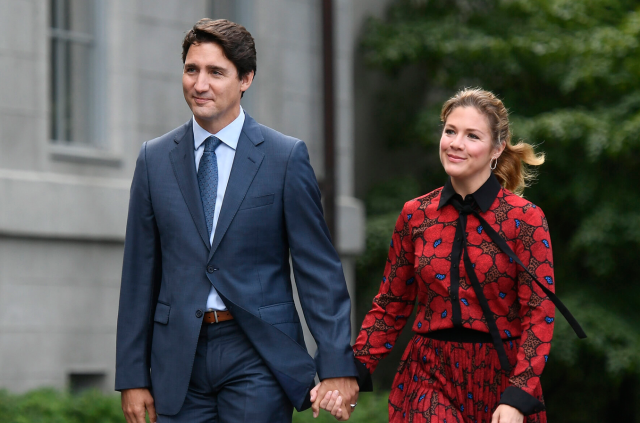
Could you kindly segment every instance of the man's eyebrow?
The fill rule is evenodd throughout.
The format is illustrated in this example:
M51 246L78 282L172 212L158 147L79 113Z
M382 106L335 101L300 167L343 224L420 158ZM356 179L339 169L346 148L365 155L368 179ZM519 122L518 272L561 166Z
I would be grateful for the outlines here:
M226 68L220 66L212 65L207 65L206 68L207 70L212 71L221 71L226 72Z

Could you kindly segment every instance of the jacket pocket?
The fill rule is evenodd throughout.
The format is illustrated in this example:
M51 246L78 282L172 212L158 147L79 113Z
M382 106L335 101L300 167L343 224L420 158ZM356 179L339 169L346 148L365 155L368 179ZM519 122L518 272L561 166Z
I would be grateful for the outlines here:
M281 303L262 307L259 308L260 317L265 321L273 325L284 323L295 323L299 322L299 317L294 302L289 302L285 303Z
M167 324L169 320L169 317L171 306L160 302L158 302L156 306L156 308L154 316L154 321L158 323L165 324Z
M239 210L247 209L265 206L272 204L274 201L275 194L268 194L263 196L255 197L251 197L245 198L241 205Z

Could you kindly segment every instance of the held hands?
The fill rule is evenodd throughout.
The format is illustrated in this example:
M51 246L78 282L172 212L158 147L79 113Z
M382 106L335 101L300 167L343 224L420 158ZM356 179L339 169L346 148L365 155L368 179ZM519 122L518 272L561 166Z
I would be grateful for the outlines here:
M311 390L311 399L314 419L318 417L320 408L330 412L337 420L342 421L348 420L353 409L350 405L357 403L359 389L357 381L355 377L341 377L337 378L329 378L322 381Z
M121 391L121 403L124 414L127 423L145 423L145 412L148 412L150 423L156 423L157 419L154 404L154 400L150 392L147 388L136 388Z
M524 419L524 415L520 411L515 408L505 404L500 404L496 409L492 417L491 423L522 423Z

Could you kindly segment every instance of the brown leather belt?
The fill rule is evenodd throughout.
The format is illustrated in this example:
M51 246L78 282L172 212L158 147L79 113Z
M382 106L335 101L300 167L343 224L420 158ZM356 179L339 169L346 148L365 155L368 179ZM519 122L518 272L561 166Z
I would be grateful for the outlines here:
M222 311L211 310L204 313L203 322L209 324L213 324L231 320L234 318L228 310Z

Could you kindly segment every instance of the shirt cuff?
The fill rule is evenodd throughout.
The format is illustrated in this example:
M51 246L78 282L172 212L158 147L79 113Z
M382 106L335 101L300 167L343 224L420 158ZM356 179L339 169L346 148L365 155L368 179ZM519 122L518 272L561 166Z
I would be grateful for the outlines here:
M355 356L354 359L358 373L357 380L358 378L359 392L373 392L372 379L371 374L364 363L360 362Z
M508 386L502 394L499 404L503 404L511 406L517 409L526 416L543 411L545 408L544 404L536 398L523 390L514 386Z

